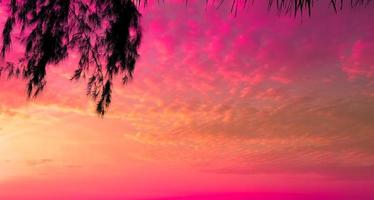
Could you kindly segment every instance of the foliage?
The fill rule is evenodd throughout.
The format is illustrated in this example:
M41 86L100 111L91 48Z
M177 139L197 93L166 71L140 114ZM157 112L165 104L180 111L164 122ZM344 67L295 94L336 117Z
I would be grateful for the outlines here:
M17 63L7 62L6 66L0 67L0 74L6 70L9 77L22 77L27 80L27 91L28 97L35 97L42 91L46 84L46 67L51 64L57 64L67 58L70 52L75 51L80 54L78 65L71 79L76 80L87 77L87 93L97 104L96 112L103 116L111 102L111 95L113 84L113 78L120 75L124 84L132 78L135 65L138 58L138 49L141 43L142 33L140 23L141 15L138 10L138 6L147 6L148 0L9 0L9 15L3 29L3 42L1 50L2 57L4 58L11 45L13 31L17 25L20 29L20 41L24 46L24 54ZM267 0L268 8L275 7L279 12L296 15L305 11L310 15L315 0ZM246 5L254 2L254 0L232 0L231 12L237 13L239 5ZM335 11L343 8L344 0L327 0ZM371 0L349 0L351 7L370 4ZM219 8L225 0L206 0L207 4L211 3ZM187 4L192 0L185 0Z
M102 115L110 104L113 78L120 73L124 84L132 77L138 55L137 51L141 41L142 32L139 24L140 14L132 1L126 0L91 0L87 1L79 0L27 0L23 1L11 0L10 5L10 13L3 30L3 45L1 51L3 58L12 43L12 31L17 23L20 27L20 31L22 36L21 41L26 49L24 55L17 64L8 62L3 70L7 70L9 76L21 76L27 80L27 92L29 97L35 97L42 91L45 85L46 67L50 64L57 64L67 57L69 52L76 50L80 53L80 58L72 79L79 79L83 77L88 77L87 94L97 102L97 112Z

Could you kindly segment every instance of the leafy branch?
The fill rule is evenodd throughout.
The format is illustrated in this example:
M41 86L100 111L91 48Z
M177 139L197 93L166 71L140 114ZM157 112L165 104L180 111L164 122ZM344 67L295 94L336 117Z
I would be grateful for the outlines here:
M77 80L88 77L87 86L87 95L97 103L96 110L99 115L104 115L110 104L112 98L113 78L120 75L124 84L133 78L133 73L138 56L138 49L141 43L142 31L140 24L141 15L137 9L141 6L147 7L148 0L10 0L8 5L9 15L4 25L2 34L3 38L0 54L4 59L12 44L14 26L20 26L20 36L19 41L24 45L24 55L16 62L6 62L6 66L0 66L0 74L7 72L7 77L21 77L27 81L27 94L29 98L37 96L44 88L46 84L46 71L47 66L59 63L69 56L69 52L76 51L81 55L71 80ZM267 0L268 9L275 8L278 12L296 16L307 12L310 17L315 0ZM336 12L344 7L348 3L348 7L367 6L372 0L328 0L327 2ZM256 0L205 0L206 4L213 5L218 8L226 1L231 1L231 12L236 13L239 7L253 4ZM192 0L184 0L187 5Z

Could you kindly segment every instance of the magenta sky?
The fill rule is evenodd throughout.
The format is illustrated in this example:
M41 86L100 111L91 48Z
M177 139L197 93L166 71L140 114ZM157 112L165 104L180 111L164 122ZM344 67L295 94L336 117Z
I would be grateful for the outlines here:
M0 199L9 200L178 200L255 200L259 199L272 200L324 200L374 200L374 68L374 18L373 5L366 8L346 9L336 14L322 2L315 7L312 18L279 17L273 12L269 14L259 0L255 5L239 11L236 17L232 16L227 5L218 10L206 8L203 3L193 3L188 7L177 1L169 1L160 5L152 5L142 10L144 38L140 52L141 56L135 72L135 78L128 86L115 85L112 107L103 120L94 113L95 105L85 96L85 83L68 81L78 60L72 53L63 64L48 68L48 84L44 92L37 100L26 101L25 85L24 81L0 79ZM2 6L0 10L0 28L4 24L7 10ZM21 50L14 46L12 58Z

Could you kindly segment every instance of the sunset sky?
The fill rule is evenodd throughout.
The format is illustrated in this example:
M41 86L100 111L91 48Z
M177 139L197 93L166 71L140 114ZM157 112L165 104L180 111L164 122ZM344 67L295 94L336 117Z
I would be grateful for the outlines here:
M71 52L68 59L56 66L48 66L46 88L38 98L31 100L26 99L25 80L7 80L6 76L0 77L0 200L7 200L254 200L369 200L374 198L374 7L347 9L336 13L320 0L315 6L311 17L278 16L276 12L268 12L266 4L256 0L253 6L239 10L236 16L230 13L229 2L218 9L205 6L204 1L196 1L187 6L178 0L157 4L151 3L142 10L143 40L133 79L128 85L115 84L112 103L108 113L102 118L95 113L95 104L86 95L86 81L69 81L77 64L78 56ZM8 11L3 4L0 8L0 29L4 25ZM23 49L15 44L8 59L15 58Z

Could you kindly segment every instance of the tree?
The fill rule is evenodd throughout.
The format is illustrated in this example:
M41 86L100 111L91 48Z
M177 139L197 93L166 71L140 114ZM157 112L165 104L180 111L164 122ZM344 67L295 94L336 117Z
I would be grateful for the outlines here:
M45 78L47 65L60 63L68 56L70 51L76 51L80 53L80 58L76 69L71 79L77 80L83 77L88 77L87 86L87 95L93 98L97 105L96 111L99 115L104 115L111 102L111 95L114 77L120 75L124 84L132 78L136 62L139 56L138 51L141 42L142 34L140 23L141 14L138 10L138 6L147 5L148 0L22 0L9 0L9 15L3 29L3 38L1 52L3 59L12 43L14 26L20 26L20 42L25 46L24 54L17 63L11 62L6 62L6 66L0 67L0 74L6 70L9 77L22 77L27 80L27 97L36 97L43 89L46 84ZM296 15L301 14L306 10L310 17L314 0L267 0L269 9L275 7L279 12ZM239 5L247 5L255 0L232 0L231 12L237 12ZM344 0L330 0L329 2L335 11L343 8ZM372 0L350 0L351 7L369 4ZM225 0L211 0L219 8Z

